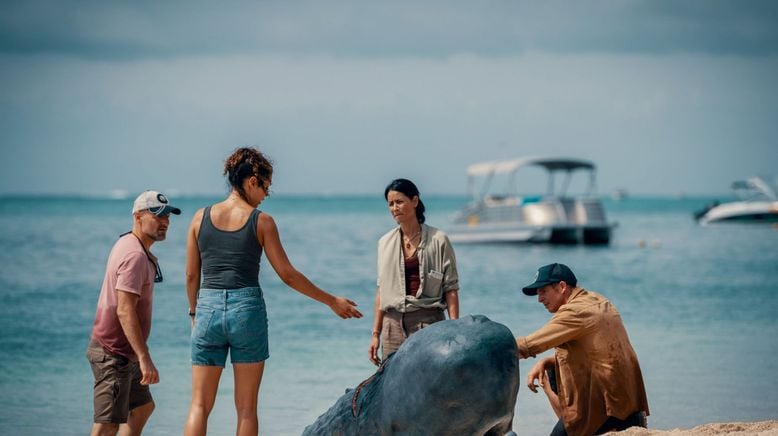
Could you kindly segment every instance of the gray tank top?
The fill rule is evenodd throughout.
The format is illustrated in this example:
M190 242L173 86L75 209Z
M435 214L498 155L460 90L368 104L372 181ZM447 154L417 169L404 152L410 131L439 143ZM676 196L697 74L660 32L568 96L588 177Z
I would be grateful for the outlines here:
M262 249L257 238L257 220L261 212L257 209L252 212L244 226L237 230L231 231L220 230L213 225L210 216L211 207L205 207L198 237L198 242L201 260L202 278L202 288L211 289L233 289L259 286L259 272Z

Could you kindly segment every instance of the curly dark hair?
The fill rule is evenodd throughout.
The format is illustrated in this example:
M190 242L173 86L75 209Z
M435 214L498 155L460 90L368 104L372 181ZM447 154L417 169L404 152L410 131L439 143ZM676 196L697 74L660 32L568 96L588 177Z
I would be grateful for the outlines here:
M237 149L225 160L224 169L224 175L226 175L230 186L235 189L244 200L248 200L243 188L243 181L251 176L255 176L263 183L267 181L272 177L273 171L272 162L261 152L257 149L252 147L242 147Z

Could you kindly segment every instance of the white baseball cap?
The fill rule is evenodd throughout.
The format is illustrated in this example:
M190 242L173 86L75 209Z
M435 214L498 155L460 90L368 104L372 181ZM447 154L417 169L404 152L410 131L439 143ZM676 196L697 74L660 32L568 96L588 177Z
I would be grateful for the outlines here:
M147 190L140 194L136 199L134 203L132 212L134 213L146 210L157 216L164 216L170 214L180 215L181 211L180 209L169 205L169 202L166 196L157 191Z

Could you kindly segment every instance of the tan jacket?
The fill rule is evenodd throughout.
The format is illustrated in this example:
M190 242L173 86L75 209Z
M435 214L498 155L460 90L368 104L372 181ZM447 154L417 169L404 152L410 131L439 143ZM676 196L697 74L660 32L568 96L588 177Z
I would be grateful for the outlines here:
M631 345L619 313L607 299L594 292L590 292L578 287L573 290L569 299L553 316L549 322L534 333L518 339L519 351L522 358L533 356L555 347L556 373L559 400L563 410L562 418L568 435L591 435L604 423L608 416L623 419L636 412L643 411L649 413L646 394L638 359Z
M378 243L377 283L380 300L380 310L385 311L390 309L402 312L410 312L423 308L446 308L445 293L459 288L458 276L454 251L448 238L443 232L425 224L421 224L421 237L417 251L419 261L420 285L416 295L406 297L405 286L405 276L401 234L399 226L382 236Z

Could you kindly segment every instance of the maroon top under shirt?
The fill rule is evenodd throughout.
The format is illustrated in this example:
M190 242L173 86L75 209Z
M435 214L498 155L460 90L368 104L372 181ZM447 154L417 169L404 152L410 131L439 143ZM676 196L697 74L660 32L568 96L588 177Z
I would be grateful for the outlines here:
M419 262L419 258L415 255L410 258L404 258L405 274L405 286L406 295L415 296L418 290L420 285Z

